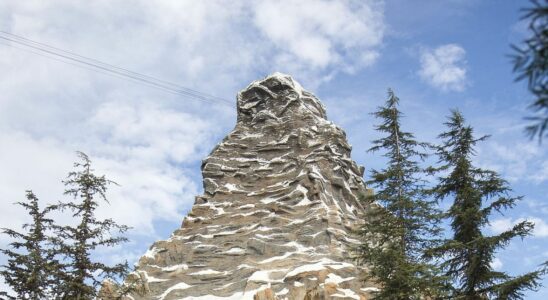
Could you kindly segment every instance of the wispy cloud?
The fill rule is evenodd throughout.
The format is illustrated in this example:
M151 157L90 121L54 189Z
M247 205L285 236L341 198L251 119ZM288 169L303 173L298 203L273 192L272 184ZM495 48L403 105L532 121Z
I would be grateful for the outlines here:
M74 151L81 150L90 155L98 172L105 174L122 185L111 189L109 196L111 204L99 212L135 228L132 233L157 237L155 223L164 220L177 223L201 189L199 162L234 124L235 109L203 104L67 65L0 44L0 130L0 200L0 227L16 227L24 221L25 213L12 203L22 199L25 189L32 188L45 202L56 202L64 191L61 182L75 159ZM277 70L290 72L308 87L317 85L339 72L353 72L375 63L384 35L384 14L382 1L306 1L302 2L242 1L227 5L226 1L177 1L155 2L140 0L128 2L68 0L46 2L32 1L4 1L0 3L0 21L2 29L42 42L229 99L234 99L235 93L252 80Z
M478 158L480 165L500 172L504 177L510 181L515 182L519 181L524 182L530 182L535 184L539 184L548 180L548 159L547 155L537 143L524 141L511 144L506 144L501 141L488 141L486 144L481 146Z
M504 264L503 263L500 258L494 258L492 262L491 263L491 267L495 270L501 270Z
M539 183L543 182L548 181L548 160L546 160L542 162L536 167L538 167L538 171L533 174L531 174L530 178L535 182Z
M541 238L548 237L548 223L544 220L540 218L534 217L528 217L526 218L519 218L515 219L507 218L503 218L495 220L490 223L490 230L494 233L498 234L510 229L515 225L526 220L534 223L534 229L532 233L532 237Z
M4 169L0 173L0 179L6 187L0 191L1 198L12 200L1 202L3 216L0 225L4 227L20 223L23 215L19 208L10 204L23 198L25 189L34 189L39 197L46 202L57 202L63 193L62 180L71 168L71 164L76 158L74 150L82 150L90 154L98 173L106 174L121 185L111 187L109 194L110 204L101 207L100 214L104 217L111 217L124 224L134 227L134 233L154 235L153 221L158 219L169 220L178 220L183 210L188 208L200 187L192 179L192 174L198 170L189 170L183 165L197 160L208 151L202 145L209 145L213 133L217 131L210 121L189 114L151 105L132 105L128 103L116 103L108 102L97 106L84 123L73 123L84 135L64 141L55 136L40 138L18 131L1 131L0 142L5 146L0 149L0 161Z
M294 2L296 1L258 1L254 6L254 23L261 32L272 41L280 51L273 60L280 65L299 65L316 69L323 69L334 66L340 66L342 71L351 72L374 63L379 55L378 48L381 44L384 32L384 26L382 3L375 4L369 0L360 3L344 1L313 1L309 0Z
M433 49L423 49L420 58L421 67L418 73L423 80L434 87L446 91L463 91L467 84L467 69L465 56L466 54L465 50L458 44L446 44Z

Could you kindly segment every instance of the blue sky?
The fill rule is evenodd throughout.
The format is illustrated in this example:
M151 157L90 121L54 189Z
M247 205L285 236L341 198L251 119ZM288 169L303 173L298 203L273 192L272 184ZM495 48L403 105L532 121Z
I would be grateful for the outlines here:
M401 109L407 114L403 124L421 140L433 143L450 108L459 108L478 134L491 134L492 138L478 147L477 164L500 172L510 183L516 194L525 196L517 208L502 216L495 216L486 233L499 232L525 217L538 224L534 235L522 242L517 240L497 255L496 267L514 274L530 270L548 258L548 159L546 146L528 140L522 133L527 104L531 98L523 83L514 83L509 43L521 41L527 34L526 24L519 21L520 11L527 1L298 1L241 1L228 5L222 1L68 1L8 1L0 2L0 29L231 100L251 81L276 71L290 74L306 88L319 96L327 107L328 117L344 128L353 147L353 158L368 169L383 166L378 156L364 152L376 136L370 113L385 100L387 87L393 88L401 100ZM193 197L201 192L200 162L235 124L235 108L205 104L130 82L65 64L1 43L0 51L0 227L15 227L26 220L23 212L10 203L23 199L25 189L32 188L44 202L54 202L62 197L62 180L76 158L74 151L80 150L90 154L98 170L121 184L110 191L111 205L103 208L99 213L134 227L130 245L97 253L98 257L113 261L122 257L134 262L156 239L166 238L177 228L193 203ZM528 295L526 299L547 299L548 290L546 286L540 292ZM0 243L1 248L9 241L2 236Z

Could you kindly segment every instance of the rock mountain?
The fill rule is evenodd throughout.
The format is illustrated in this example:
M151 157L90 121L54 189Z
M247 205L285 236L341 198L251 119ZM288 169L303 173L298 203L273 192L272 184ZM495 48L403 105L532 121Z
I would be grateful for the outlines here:
M257 299L367 299L375 287L360 280L361 269L354 264L350 257L349 246L358 242L349 232L362 220L364 209L358 198L360 194L369 193L362 179L364 169L350 159L351 147L347 141L343 130L326 119L326 110L318 98L305 90L288 75L277 73L252 83L237 95L237 122L235 127L202 163L204 194L196 197L192 210L169 239L155 242L137 264L137 270L129 278L142 280L142 295L134 294L126 299L157 299L161 300L184 299L222 300ZM109 289L107 284L102 293Z

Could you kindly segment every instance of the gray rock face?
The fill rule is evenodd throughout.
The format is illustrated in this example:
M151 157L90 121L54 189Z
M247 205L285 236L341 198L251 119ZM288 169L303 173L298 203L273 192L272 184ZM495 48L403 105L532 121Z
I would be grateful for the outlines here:
M289 76L277 73L254 82L238 94L236 127L202 162L204 194L196 197L195 204L181 226L168 240L156 242L139 261L137 271L133 276L143 279L145 295L131 295L133 299L273 299L367 299L367 292L375 288L360 281L360 270L350 261L348 246L358 241L351 239L350 231L361 219L364 209L358 199L359 194L366 194L367 190L362 180L363 169L350 159L351 148L342 130L326 119L325 108L315 96L305 90Z

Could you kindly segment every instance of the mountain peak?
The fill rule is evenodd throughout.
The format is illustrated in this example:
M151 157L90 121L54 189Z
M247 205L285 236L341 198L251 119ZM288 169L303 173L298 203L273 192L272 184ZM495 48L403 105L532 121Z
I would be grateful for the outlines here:
M237 102L238 121L246 124L259 125L263 124L269 120L280 121L297 117L314 117L326 119L326 110L322 103L311 93L302 88L300 84L290 76L282 73L277 72L268 76L261 80L254 81L246 88L238 93Z
M177 229L169 239L155 242L140 260L130 278L142 280L144 295L133 294L130 300L158 299L163 300L186 299L247 299L276 300L331 299L365 299L374 288L374 284L362 282L363 268L355 265L350 254L350 248L360 242L351 236L352 229L362 222L365 209L358 197L368 193L362 178L364 169L350 159L351 147L346 140L344 131L326 119L325 109L317 97L306 91L288 75L276 73L252 83L238 95L238 121L235 127L202 162L203 194L196 197L192 209L184 219L181 228Z

